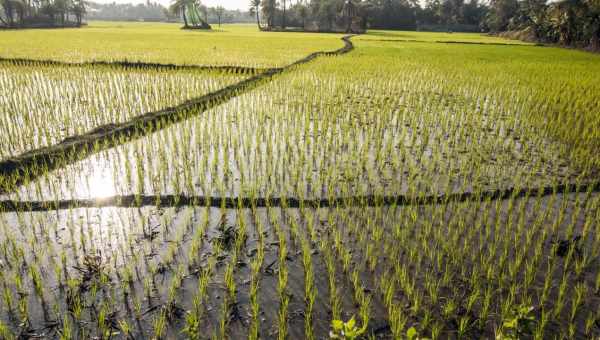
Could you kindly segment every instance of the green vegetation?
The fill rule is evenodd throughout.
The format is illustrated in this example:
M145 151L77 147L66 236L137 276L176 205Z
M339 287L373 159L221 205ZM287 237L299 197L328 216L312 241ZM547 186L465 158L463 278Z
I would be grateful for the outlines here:
M491 35L471 33L426 32L403 31L369 30L369 34L364 35L360 35L354 38L353 41L372 40L376 41L421 42L460 42L482 44L508 44L531 45L531 43L514 40L510 40Z
M221 72L184 69L180 70L157 69L151 70L140 68L130 69L108 66L87 66L75 67L38 64L26 65L20 63L0 62L0 86L4 94L0 104L0 142L4 146L0 151L0 159L18 155L26 151L55 144L68 137L76 136L100 126L125 122L136 116L178 104L188 99L212 92L226 86L242 80L243 76Z
M232 65L258 67L271 67L284 66L313 52L333 50L343 46L339 39L341 35L329 34L318 35L306 33L288 34L274 32L268 35L258 32L255 25L224 25L211 31L193 30L180 30L180 24L155 23L100 22L90 22L88 26L79 29L47 30L0 31L0 58L50 59L68 62L105 61L139 61L169 64L210 65Z
M87 3L81 0L54 0L42 2L37 2L14 0L2 0L0 3L0 28L24 28L55 27L78 27L82 25L83 18L87 11Z
M202 19L202 15L200 12L199 5L200 3L194 0L177 0L172 3L170 10L174 15L179 15L183 18L184 24L184 28L193 28L210 29L211 27L207 22ZM191 24L191 25L188 24L188 17Z
M345 55L321 56L307 64L298 65L227 102L140 138L115 141L117 146L51 172L39 165L36 179L1 178L6 191L0 198L25 204L0 213L0 335L7 338L43 333L49 337L76 338L127 336L134 338L338 338L457 339L592 338L600 336L600 229L600 197L597 184L599 167L600 101L594 90L600 87L598 55L546 47L434 43L445 35L411 33L412 42L402 42L404 32L381 32L353 38L356 49ZM38 66L30 70L8 63L0 86L22 86L38 96L51 87L50 76L67 79L83 92L94 93L119 111L129 106L129 93L150 93L160 85L159 107L210 91L243 77L197 70L143 71L101 66ZM468 192L474 195L507 188L524 189L509 197L454 201L447 194ZM135 198L128 207L80 208L81 199L123 200L128 194ZM193 203L197 196L242 197L235 206ZM24 100L5 105L18 112L40 104L56 107L50 100ZM33 201L68 202L59 210L32 211ZM456 40L497 43L499 39L476 35L459 35ZM418 197L440 196L440 203L416 205ZM119 116L98 107L98 118L119 121ZM266 40L297 36L292 33L265 33ZM383 201L383 196L409 196L407 203ZM130 77L126 88L117 88L111 78ZM38 133L54 136L54 125L46 123ZM161 206L160 196L173 196L173 207ZM563 183L575 184L576 191L558 190ZM314 50L331 36L317 37ZM87 88L86 77L102 80ZM185 84L176 93L170 81ZM15 152L3 143L2 155ZM380 41L381 35L393 37L397 41ZM352 197L370 196L357 204ZM177 206L186 197L192 204ZM71 128L90 128L76 123Z

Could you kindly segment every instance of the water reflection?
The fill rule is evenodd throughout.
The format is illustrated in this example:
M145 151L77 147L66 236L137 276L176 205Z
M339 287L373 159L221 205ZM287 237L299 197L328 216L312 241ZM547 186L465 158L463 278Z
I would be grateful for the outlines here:
M79 192L82 196L91 198L95 198L99 199L114 196L117 194L115 185L111 171L110 171L105 167L98 166L93 168L89 175L85 179L85 192Z
M35 181L22 186L16 191L3 196L0 194L0 199L27 200L35 201L54 200L83 199L100 199L123 194L119 188L119 183L115 182L120 174L114 173L116 171L104 157L94 157L90 159L73 164L39 178Z

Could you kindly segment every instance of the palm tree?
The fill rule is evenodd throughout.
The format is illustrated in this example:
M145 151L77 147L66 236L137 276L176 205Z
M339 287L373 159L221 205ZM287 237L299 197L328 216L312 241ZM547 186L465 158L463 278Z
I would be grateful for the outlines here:
M206 5L200 4L198 7L199 10L203 17L204 22L208 23L208 9Z
M53 4L55 11L55 13L59 15L60 17L61 23L64 27L65 22L68 17L68 13L71 7L68 1L66 0L54 0L54 4Z
M27 9L30 6L24 2L20 0L12 0L12 5L17 15L18 21L21 24L23 24Z
M250 15L256 15L256 19L258 28L260 31L261 29L259 14L260 0L251 0L249 12L250 12Z
M173 13L178 15L182 15L184 22L184 27L189 27L186 14L186 7L190 4L190 0L176 0L171 4L170 9Z
M20 0L0 0L0 7L4 10L5 14L6 20L0 16L0 21L4 23L5 25L10 27L15 25L15 20L17 24L18 23L23 23L27 8L27 4ZM16 20L14 19L16 14Z
M308 16L308 9L306 5L302 4L300 4L298 8L298 13L302 20L302 28L305 29L306 25L306 19Z
M578 0L565 0L554 4L551 14L552 16L551 22L556 35L558 36L559 43L568 46L572 44L576 40L576 36L578 33L578 17L580 17L583 6L582 2Z
M286 27L286 0L283 0L283 4L282 19L282 29L285 29Z
M75 16L77 23L78 26L81 26L83 17L86 13L86 7L87 3L83 0L75 0L72 6L71 11Z
M276 5L276 0L263 0L262 2L261 0L262 11L265 18L266 16L267 24L267 28L270 29L272 28L274 24L274 20L277 4Z
M6 22L0 15L0 22L1 22L6 26L12 26L14 22L14 12L12 0L0 0L0 5L4 11L6 18Z
M588 23L589 21L588 28L591 34L590 41L590 47L596 51L600 51L600 0L588 0L587 3L588 11L587 9Z
M215 15L216 15L218 19L218 23L219 27L221 27L221 23L222 17L224 13L225 10L224 7L220 6L215 7L217 8L213 8L213 11Z

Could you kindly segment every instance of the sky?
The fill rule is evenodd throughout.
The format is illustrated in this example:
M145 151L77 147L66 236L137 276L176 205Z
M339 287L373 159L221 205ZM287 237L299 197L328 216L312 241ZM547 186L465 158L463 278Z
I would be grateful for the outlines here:
M203 4L209 7L215 7L220 5L227 9L239 9L246 10L249 6L250 0L202 0ZM122 4L127 3L137 4L146 2L146 0L93 0L93 2L106 4L114 2ZM169 0L150 0L153 2L158 2L165 6L169 5L171 1Z

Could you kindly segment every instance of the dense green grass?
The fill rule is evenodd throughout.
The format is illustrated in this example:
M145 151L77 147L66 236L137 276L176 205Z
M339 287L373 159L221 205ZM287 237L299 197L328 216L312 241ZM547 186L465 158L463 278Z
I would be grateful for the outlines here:
M367 34L357 37L356 40L374 40L383 41L392 40L400 42L401 41L453 42L497 44L518 44L529 45L531 44L515 40L510 40L482 33L468 33L428 32L402 31L376 30L369 30Z
M404 64L411 72L428 74L430 78L439 80L439 84L452 89L472 87L476 92L515 107L505 114L512 116L526 115L528 121L534 124L541 134L557 138L564 143L564 152L577 161L600 166L600 156L594 151L600 149L600 98L597 94L600 87L600 79L595 75L600 73L600 56L587 52L548 47L524 46L492 46L452 44L418 43L400 43L359 41L357 52L351 57L359 57L363 55L380 59L370 61L378 66L380 73L389 72L388 64Z
M29 64L25 66L8 62L0 62L0 87L4 91L0 103L0 154L0 160L42 147L54 145L66 138L83 134L102 125L123 123L137 116L180 104L184 101L215 91L244 79L245 75L199 69L161 69L125 68L118 66L62 66L38 64Z
M334 50L344 45L338 39L342 35L301 33L292 34L275 32L267 33L260 33L255 25L224 25L211 31L200 31L180 30L181 24L155 23L98 22L91 21L88 26L80 29L52 29L44 30L0 31L0 57L9 57L58 60L70 62L81 62L93 60L111 61L118 60L139 61L165 63L203 65L237 65L267 67L284 66L315 51Z

